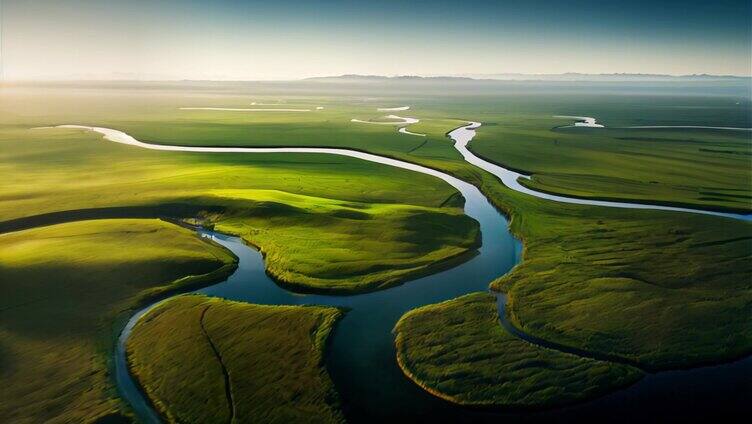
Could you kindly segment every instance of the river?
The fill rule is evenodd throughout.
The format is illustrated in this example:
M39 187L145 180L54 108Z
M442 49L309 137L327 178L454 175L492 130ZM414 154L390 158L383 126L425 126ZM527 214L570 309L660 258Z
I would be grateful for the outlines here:
M506 220L475 186L436 170L411 163L346 149L311 148L191 147L147 144L117 130L95 127L63 126L98 131L108 140L154 150L243 153L318 153L348 156L423 173L440 178L458 189L465 199L465 213L479 222L483 241L478 255L459 266L382 291L349 296L303 295L290 292L277 285L265 274L262 255L237 238L205 230L198 231L203 237L210 237L230 250L239 257L238 270L225 281L197 291L206 295L260 304L283 305L313 304L345 307L350 310L335 328L327 356L327 368L344 402L346 417L354 421L392 420L473 421L529 421L570 420L588 418L614 420L615 415L626 420L648 418L694 416L744 404L739 396L749 393L749 377L752 373L752 359L748 358L724 365L649 374L633 386L595 400L571 407L539 412L483 411L460 407L432 396L407 379L397 365L392 329L398 319L409 310L477 291L486 291L490 281L507 272L520 260L521 245L508 231ZM480 123L471 123L450 133L457 149L469 162L496 175L510 188L551 200L611 207L625 207L666 210L715 215L736 219L749 219L749 215L729 214L710 211L641 204L575 199L535 192L515 182L523 176L477 157L466 148ZM116 377L119 390L144 422L158 422L158 418L134 383L125 363L124 344L133 326L153 305L133 315L121 334L116 356Z

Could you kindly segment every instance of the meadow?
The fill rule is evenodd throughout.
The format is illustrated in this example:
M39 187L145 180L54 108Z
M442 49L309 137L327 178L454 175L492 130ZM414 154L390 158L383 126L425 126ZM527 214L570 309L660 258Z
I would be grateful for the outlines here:
M224 249L201 239L191 231L162 221L142 219L119 219L74 222L0 234L0 317L0 342L3 395L0 401L0 416L9 422L90 422L99 419L125 417L130 413L119 399L111 375L111 361L115 334L133 311L153 299L175 292L223 280L235 269L235 258Z
M81 216L140 217L164 216L199 223L239 235L265 253L268 272L293 289L341 293L383 288L433 270L432 265L471 252L477 245L477 224L462 215L460 199L452 188L433 178L344 158L307 155L205 155L142 151L104 141L97 135L70 130L27 130L34 126L69 124L110 126L152 143L230 146L328 146L363 150L444 170L478 186L511 220L512 231L526 244L522 263L491 286L508 294L508 319L518 328L541 339L590 352L619 356L651 371L726 361L752 353L752 323L748 306L752 301L752 223L722 218L661 211L615 209L556 203L532 198L506 189L496 178L464 163L445 133L469 120L484 122L470 148L487 159L533 174L530 186L539 190L581 197L635 200L721 210L751 211L750 134L697 130L640 130L616 128L635 125L675 125L752 126L750 90L736 87L583 85L538 87L517 84L498 86L434 86L253 85L217 84L25 88L19 87L0 99L0 166L9 177L0 188L0 226L6 231L39 224L24 217L38 216L40 221L77 219ZM435 310L478 320L478 336L491 334L502 345L517 346L504 363L491 363L481 355L452 358L472 373L459 375L441 390L458 398L476 377L481 379L531 354L504 333L487 326L482 304L463 299ZM530 391L526 406L566 403L620 385L601 374L601 389L585 389L568 379L583 369L564 366L560 374L517 375L521 386ZM399 134L394 126L351 123L349 119L378 120L385 114L376 107L411 106L398 114L422 119L408 129L427 137ZM312 110L308 112L274 113L183 110L179 107L253 107L252 101ZM559 129L571 121L553 115L594 116L609 129ZM453 342L455 332L418 337L410 348L415 352ZM541 393L539 384L554 384L558 377L567 382L559 392ZM503 403L520 394L505 389L494 392L493 403ZM438 369L422 370L424 381L439 384ZM409 367L439 359L427 353ZM433 322L444 318L427 314ZM468 396L462 402L481 401Z
M752 181L749 177L749 166L752 161L752 146L749 131L698 130L664 129L616 129L556 128L572 124L572 120L549 117L520 117L512 120L507 118L497 120L480 134L470 147L474 152L485 158L534 177L523 184L539 191L586 198L635 201L746 213L752 212Z
M642 373L635 367L580 357L531 344L507 332L500 324L495 297L488 293L473 293L456 299L415 309L405 314L395 326L397 357L400 365L408 376L422 387L438 396L463 405L491 408L539 408L565 404L592 397L632 383L641 377Z
M515 326L542 339L594 352L614 355L639 363L644 369L655 370L688 367L740 358L752 352L752 323L748 312L752 271L752 224L742 221L691 214L653 211L623 210L549 203L500 189L495 181L484 184L494 201L511 211L513 232L522 236L525 246L522 263L511 272L493 283L491 288L507 292L509 301L506 313Z
M173 298L158 305L140 319L127 343L128 360L133 374L162 416L169 422L310 422L321 423L344 422L338 408L338 397L323 365L324 349L331 330L342 313L337 308L310 306L263 306L192 295L186 295Z
M119 417L129 414L115 392L109 369L114 337L133 308L166 292L158 288L179 279L181 289L195 288L223 279L234 267L229 264L207 278L180 279L208 265L201 260L205 242L193 246L195 258L186 254L182 239L154 229L153 217L215 226L242 235L248 242L259 246L269 259L269 271L281 281L294 279L299 290L315 289L349 291L371 290L431 271L439 263L466 255L477 246L477 223L462 214L462 200L454 189L439 180L351 159L308 155L260 156L171 154L148 152L103 141L99 136L75 130L29 129L52 124L50 115L69 112L74 123L113 100L108 98L87 110L87 95L77 93L69 97L80 109L53 102L54 96L24 94L17 97L3 94L0 134L0 167L6 177L0 187L0 227L9 246L4 247L0 275L3 286L3 376L15 384L3 395L3 415L20 422L58 421L88 421L102 416ZM37 248L55 236L59 226L78 230L74 235L82 244L70 244L75 238L66 236L52 248L23 252L23 263L10 256L14 244ZM213 246L212 261L233 260L222 250ZM36 293L52 288L61 292L37 301ZM137 255L124 264L118 256L127 252ZM196 240L191 231L175 227L175 231ZM57 257L66 264L50 268ZM28 362L35 357L45 357L45 361ZM106 292L91 291L92 284Z
M354 159L315 155L240 155L149 152L104 141L98 135L70 129L28 129L53 123L52 118L10 116L0 132L2 166L9 178L0 186L0 220L7 229L23 228L29 217L39 216L41 223L80 217L165 217L213 226L240 236L269 256L267 271L281 282L302 291L358 292L389 286L426 273L444 261L469 256L478 244L477 223L462 214L462 199L452 187L434 178ZM71 110L62 106L45 109L29 100L36 114ZM56 122L80 122L81 118L67 117ZM75 115L90 113L84 106ZM132 102L129 110L140 110Z

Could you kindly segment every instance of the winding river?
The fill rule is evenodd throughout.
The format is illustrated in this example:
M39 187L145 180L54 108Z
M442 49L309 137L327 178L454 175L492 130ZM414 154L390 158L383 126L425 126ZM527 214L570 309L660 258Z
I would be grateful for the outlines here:
M188 147L144 143L120 131L106 128L66 125L60 127L90 130L102 134L106 140L154 150L214 153L315 153L347 156L436 176L454 187L465 197L465 213L479 222L483 241L477 256L459 266L382 291L350 296L302 295L282 289L265 274L262 255L237 238L205 230L198 232L231 250L239 259L237 271L225 281L197 291L202 294L255 303L277 305L317 304L344 307L351 309L336 327L327 356L327 368L344 402L346 415L349 419L368 421L391 419L405 420L460 421L466 420L517 421L611 417L615 415L655 418L659 412L675 418L686 413L689 418L700 407L714 408L739 396L738 388L752 372L752 360L748 358L733 363L682 371L671 371L648 375L632 387L580 405L556 410L524 413L474 410L460 407L432 396L408 380L397 366L392 329L397 320L406 312L417 307L453 298L471 292L487 290L490 281L510 270L520 259L521 245L508 231L506 220L475 186L439 171L411 163L347 149L319 148ZM467 161L499 177L503 183L514 190L554 201L612 207L666 210L714 215L737 219L750 219L744 215L653 205L576 199L536 192L520 185L516 179L525 176L488 162L474 155L467 147L480 123L471 123L449 133L457 149ZM134 314L121 334L116 354L116 377L119 390L144 422L159 422L158 417L135 384L126 367L124 344L137 320L150 309L152 305ZM687 396L699 398L697 403L687 403ZM709 378L724 384L705 385ZM504 296L499 294L500 309L503 313ZM674 396L678 392L686 394L684 398ZM634 408L635 402L640 402L640 408Z

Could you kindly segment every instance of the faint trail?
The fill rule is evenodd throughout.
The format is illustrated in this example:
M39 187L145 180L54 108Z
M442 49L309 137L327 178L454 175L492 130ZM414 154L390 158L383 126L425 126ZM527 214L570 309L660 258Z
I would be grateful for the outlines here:
M425 140L417 146L413 148L407 152L408 154L412 153L421 148L429 141L427 140Z
M350 122L359 123L379 125L408 125L420 122L420 120L416 118L407 117L403 117L395 115L388 115L383 118L394 120L395 121L370 121L353 118Z
M223 374L226 399L228 403L229 411L229 418L228 423L232 423L235 415L235 405L232 394L231 382L229 374L219 351L213 342L205 327L204 321L206 313L211 306L206 306L202 311L199 322L201 329L209 344L221 368Z
M546 340L527 333L519 329L507 319L506 312L507 296L503 293L493 293L496 298L497 304L497 310L501 326L509 333L531 344L548 349L571 354L580 357L632 366L646 372L653 372L643 365L622 356L595 352L568 346Z

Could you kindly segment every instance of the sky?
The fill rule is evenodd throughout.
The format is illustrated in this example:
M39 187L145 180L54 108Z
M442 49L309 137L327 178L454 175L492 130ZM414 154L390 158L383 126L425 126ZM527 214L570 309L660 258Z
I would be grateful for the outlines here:
M727 74L749 76L752 72L752 0L650 0L597 1L593 0L400 1L280 0L266 1L114 0L0 0L0 50L4 80L53 79L167 79L278 80L345 74L410 75L446 75L512 73L551 74L569 72L592 73Z

